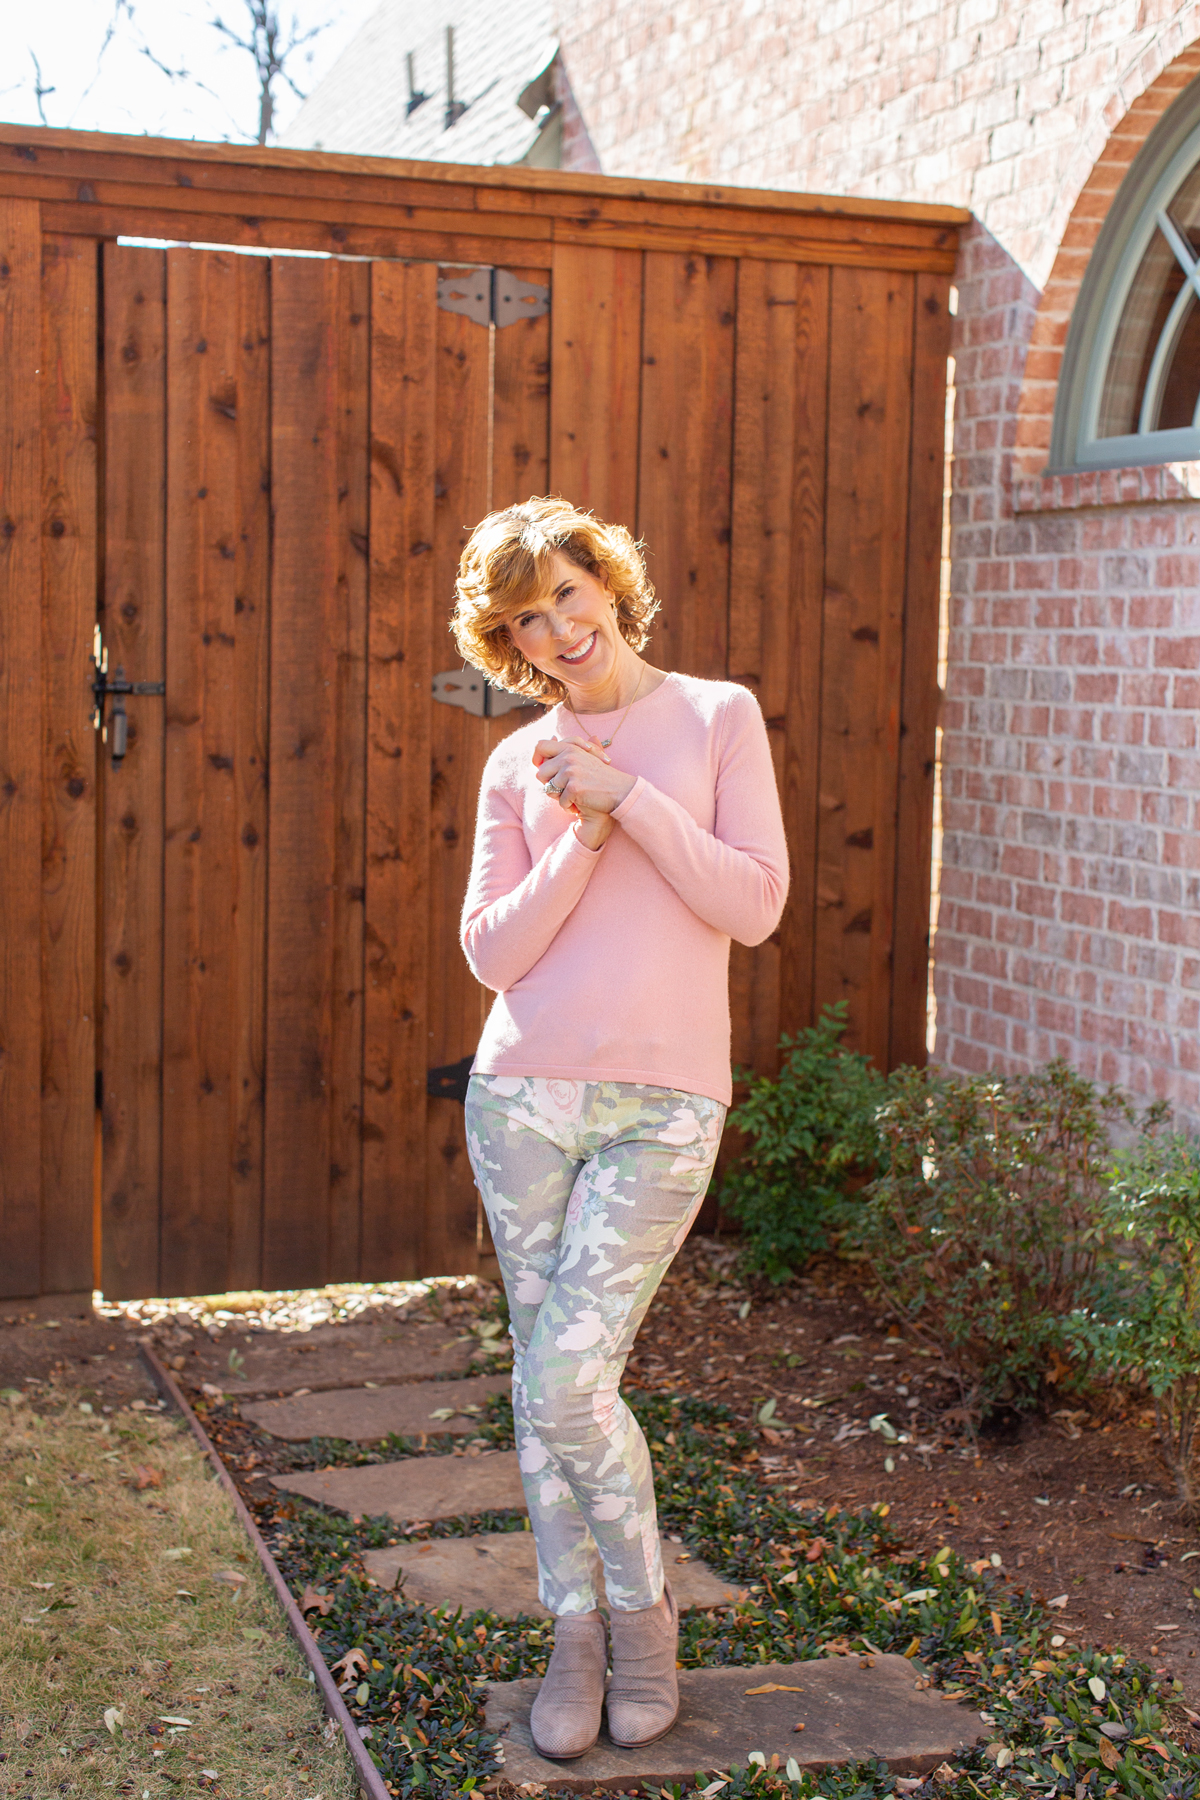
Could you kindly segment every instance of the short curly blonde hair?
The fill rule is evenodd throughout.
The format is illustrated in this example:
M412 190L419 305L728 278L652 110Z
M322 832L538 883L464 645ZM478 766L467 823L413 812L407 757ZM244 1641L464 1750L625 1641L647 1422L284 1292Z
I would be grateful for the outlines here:
M461 556L456 586L456 605L449 625L462 656L495 685L549 704L566 697L565 685L535 668L514 646L506 626L519 609L544 596L549 589L551 560L556 552L607 584L615 600L618 629L634 650L641 651L648 639L650 622L659 608L639 545L625 527L604 522L558 497L535 498L486 516L475 528Z

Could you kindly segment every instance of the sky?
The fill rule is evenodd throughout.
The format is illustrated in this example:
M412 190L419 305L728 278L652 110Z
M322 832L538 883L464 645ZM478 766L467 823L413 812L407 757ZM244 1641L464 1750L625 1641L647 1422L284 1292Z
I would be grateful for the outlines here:
M55 127L219 141L255 141L258 121L258 83L250 55L228 43L212 23L217 18L247 37L248 0L4 0L6 54L0 67L0 121L39 125L37 87L43 88L44 122ZM287 68L302 93L310 91L367 17L378 8L379 0L277 0L283 24L295 21L301 35L319 26L323 29L288 61ZM284 130L300 103L283 80L275 82L277 130Z

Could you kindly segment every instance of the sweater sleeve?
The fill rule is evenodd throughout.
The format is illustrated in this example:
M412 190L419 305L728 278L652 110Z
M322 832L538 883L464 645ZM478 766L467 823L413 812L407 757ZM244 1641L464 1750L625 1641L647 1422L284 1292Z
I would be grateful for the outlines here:
M752 693L735 688L725 709L718 758L714 832L705 831L684 807L639 777L628 797L614 810L613 817L700 919L745 946L762 943L779 923L788 890L787 848L771 753L761 712Z
M469 967L483 985L497 992L510 988L524 976L545 953L580 898L602 853L581 845L572 825L533 864L519 814L505 789L486 780L480 795L471 872L463 909L460 938Z

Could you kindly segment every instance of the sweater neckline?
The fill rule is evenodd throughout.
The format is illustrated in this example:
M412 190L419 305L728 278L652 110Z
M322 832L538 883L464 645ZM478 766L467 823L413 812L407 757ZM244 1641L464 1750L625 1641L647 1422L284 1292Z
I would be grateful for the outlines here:
M642 708L675 685L678 679L677 672L667 671L664 681L648 694L639 697L626 708L619 707L607 712L598 713L572 714L585 729L595 729L591 722L614 719L625 713ZM565 701L556 703L561 715L568 710Z

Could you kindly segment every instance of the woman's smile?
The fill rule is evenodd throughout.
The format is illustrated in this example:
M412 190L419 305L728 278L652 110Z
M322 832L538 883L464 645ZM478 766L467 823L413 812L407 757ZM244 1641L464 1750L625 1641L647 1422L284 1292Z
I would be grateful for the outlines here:
M558 660L566 662L573 666L578 666L588 659L595 647L597 640L597 633L594 629L586 641L581 646L570 652L561 652Z

